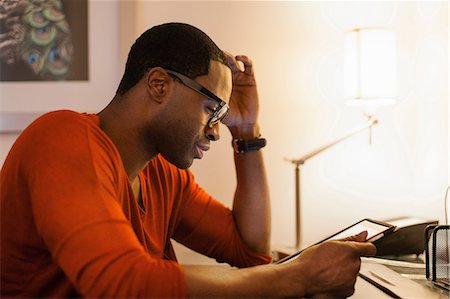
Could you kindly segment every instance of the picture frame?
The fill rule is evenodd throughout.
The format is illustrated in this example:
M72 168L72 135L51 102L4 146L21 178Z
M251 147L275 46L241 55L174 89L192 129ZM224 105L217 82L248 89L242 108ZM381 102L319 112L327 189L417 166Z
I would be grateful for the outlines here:
M41 115L49 111L65 109L91 113L97 112L107 104L113 97L121 76L120 53L120 1L88 1L88 43L89 47L88 54L89 68L88 80L66 81L0 81L0 133L19 133L35 119Z

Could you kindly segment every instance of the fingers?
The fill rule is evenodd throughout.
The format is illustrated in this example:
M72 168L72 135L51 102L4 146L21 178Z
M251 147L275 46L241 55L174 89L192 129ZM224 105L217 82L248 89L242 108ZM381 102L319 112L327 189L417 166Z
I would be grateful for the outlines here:
M231 53L224 51L223 51L227 59L227 61L231 68L233 72L236 72L241 71L239 67L236 59Z
M251 59L244 55L238 55L240 56L236 56L236 60L242 62L244 66L244 73L248 75L253 75L253 64L251 60Z
M367 231L363 231L358 234L354 235L345 238L339 239L342 241L351 241L362 242L366 241L368 233Z
M330 299L341 298L345 298L349 297L354 294L355 288L354 290L354 286L353 286L348 289L348 290L336 292L324 293L315 294L310 298L319 299Z
M324 299L333 298L333 295L326 293L318 293L320 294L315 294L310 298L319 299Z
M251 60L251 59L244 55L240 55L234 56L231 53L224 51L224 53L231 68L233 72L242 72L246 74L247 75L253 75L254 71L253 70L253 64Z
M361 232L361 233L344 238L338 241L344 241L353 242L355 247L356 247L359 255L362 256L372 256L376 254L376 248L373 244L369 242L365 242L367 239L368 232L366 231Z
M376 248L372 243L368 242L354 242L350 241L354 246L356 249L358 255L363 256L372 256L376 255Z
M376 255L376 248L373 244L369 242L351 241L335 240L327 241L318 245L321 246L325 245L335 247L333 246L339 245L334 250L342 250L341 253L347 252L353 257L368 256L372 256Z

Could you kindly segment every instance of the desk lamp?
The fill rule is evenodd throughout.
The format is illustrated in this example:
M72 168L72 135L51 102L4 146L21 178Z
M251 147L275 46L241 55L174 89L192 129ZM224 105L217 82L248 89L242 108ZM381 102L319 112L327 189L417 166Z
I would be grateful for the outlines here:
M369 143L371 143L372 131L372 127L379 122L372 115L379 106L391 105L395 103L396 78L396 46L395 33L386 29L373 27L375 28L357 28L350 31L345 34L344 45L344 80L346 105L360 107L368 118L368 123L362 125L353 129L343 136L322 146L308 153L297 159L286 159L295 166L295 201L296 205L295 222L296 233L295 250L301 250L301 194L300 185L301 181L300 172L300 168L306 161L315 156L341 142L367 129L369 130Z

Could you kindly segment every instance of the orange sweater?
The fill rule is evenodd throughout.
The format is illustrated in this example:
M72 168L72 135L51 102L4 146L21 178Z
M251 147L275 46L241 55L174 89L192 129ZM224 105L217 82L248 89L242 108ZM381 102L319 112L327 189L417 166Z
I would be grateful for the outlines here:
M240 239L230 210L212 198L196 184L191 173L171 165L160 156L155 157L139 175L141 183L143 204L147 210L141 209L134 196L117 149L99 126L99 118L95 115L81 114L69 111L60 111L47 114L36 121L21 134L9 153L0 174L1 230L1 297L69 297L74 296L97 297L186 297L185 273L177 262L170 242L172 238L195 250L238 267L243 267L269 262L270 258L250 251Z

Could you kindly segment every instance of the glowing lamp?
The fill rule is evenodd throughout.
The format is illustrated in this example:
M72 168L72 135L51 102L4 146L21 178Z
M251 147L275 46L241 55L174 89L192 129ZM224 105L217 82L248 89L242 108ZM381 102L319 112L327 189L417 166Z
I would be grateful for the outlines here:
M376 28L358 28L346 33L344 48L344 77L345 83L344 94L348 105L365 106L377 106L390 105L395 103L396 91L397 64L396 53L396 42L395 33L386 29Z

